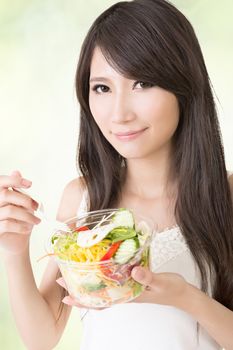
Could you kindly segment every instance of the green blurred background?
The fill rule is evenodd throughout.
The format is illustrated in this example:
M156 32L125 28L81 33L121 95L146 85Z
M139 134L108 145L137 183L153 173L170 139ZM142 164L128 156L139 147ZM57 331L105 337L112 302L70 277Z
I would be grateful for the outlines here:
M75 97L74 78L77 61L82 41L93 20L105 9L116 1L72 0L10 0L1 0L0 5L0 174L8 174L14 170L20 170L24 176L33 182L30 192L37 200L41 200L49 217L55 217L60 197L65 184L77 175L75 164L75 156L79 123L78 108ZM223 138L228 169L233 169L233 142L232 138L233 122L232 114L233 50L233 24L232 20L233 0L178 0L172 2L188 17L194 27L200 42L215 92ZM0 258L0 347L4 350L25 349L16 330L10 308L7 289L7 280L3 264ZM39 284L48 259L37 262L37 258L43 255L45 250L44 245L49 233L46 224L42 223L33 230L31 242L31 257L36 280ZM63 350L78 350L82 333L78 310L74 309L62 338L56 349Z

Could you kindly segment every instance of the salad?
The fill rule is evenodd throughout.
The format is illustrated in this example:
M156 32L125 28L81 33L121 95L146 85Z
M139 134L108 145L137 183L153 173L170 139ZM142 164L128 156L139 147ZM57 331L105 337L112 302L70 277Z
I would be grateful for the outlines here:
M149 245L152 232L152 229L145 220L136 221L133 214L130 210L123 208L118 209L100 210L99 211L86 213L86 216L81 219L77 218L75 222L70 223L72 227L69 232L59 231L55 232L51 238L51 244L52 250L67 286L69 293L80 303L88 307L104 307L131 300L138 296L143 290L143 286L131 278L131 271L133 267L138 265L147 266L149 257Z

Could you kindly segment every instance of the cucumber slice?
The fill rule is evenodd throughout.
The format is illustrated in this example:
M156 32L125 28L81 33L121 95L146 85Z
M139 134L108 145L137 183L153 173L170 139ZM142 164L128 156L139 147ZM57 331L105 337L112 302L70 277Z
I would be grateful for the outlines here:
M140 247L140 242L138 238L139 237L134 237L134 239L136 243L136 249L139 249Z
M135 253L137 250L138 245L135 239L131 238L124 241L121 244L114 256L114 261L119 264L123 264L130 260L135 254Z
M133 215L131 211L127 209L121 208L115 214L112 219L112 221L116 226L116 227L120 226L134 228L134 219Z

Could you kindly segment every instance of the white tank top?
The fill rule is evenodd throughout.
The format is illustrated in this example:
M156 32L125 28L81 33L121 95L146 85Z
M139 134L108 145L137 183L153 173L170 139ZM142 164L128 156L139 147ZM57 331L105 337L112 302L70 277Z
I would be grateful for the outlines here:
M201 326L197 327L197 321L187 313L177 308L170 306L148 303L135 303L134 302L116 305L102 310L80 309L83 328L80 350L180 350L216 350L221 348L208 334ZM154 238L150 247L150 269L154 272L172 272L180 274L190 283L200 288L200 275L196 264L178 226L175 226L158 233ZM83 198L78 211L78 215L88 210L88 199L87 192L84 192Z

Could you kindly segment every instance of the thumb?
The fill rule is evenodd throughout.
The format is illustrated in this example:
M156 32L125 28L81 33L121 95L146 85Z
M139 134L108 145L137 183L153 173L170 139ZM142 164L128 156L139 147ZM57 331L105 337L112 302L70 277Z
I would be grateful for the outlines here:
M148 286L152 286L153 280L153 273L147 269L143 267L139 266L138 266L134 268L131 273L132 277L138 282L144 285Z
M15 170L11 173L10 177L13 177L14 178L14 182L17 182L17 185L10 185L13 187L19 187L18 184L19 183L24 187L30 187L32 183L31 182L31 181L24 178L23 177L19 170Z

